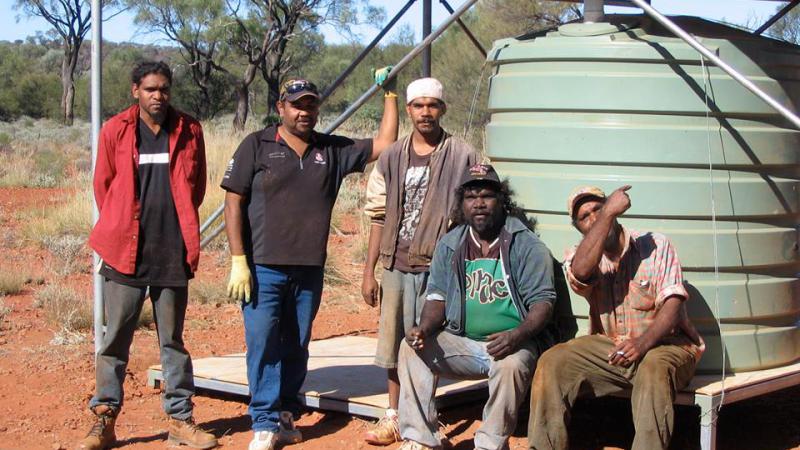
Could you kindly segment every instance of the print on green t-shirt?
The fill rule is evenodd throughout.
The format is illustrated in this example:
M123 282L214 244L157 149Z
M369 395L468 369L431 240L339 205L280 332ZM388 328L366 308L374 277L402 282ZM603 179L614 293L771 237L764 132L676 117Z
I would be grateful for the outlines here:
M466 306L465 333L467 337L477 340L486 340L486 337L494 333L508 330L517 327L522 321L512 300L504 274L500 258L479 258L465 261L466 269Z

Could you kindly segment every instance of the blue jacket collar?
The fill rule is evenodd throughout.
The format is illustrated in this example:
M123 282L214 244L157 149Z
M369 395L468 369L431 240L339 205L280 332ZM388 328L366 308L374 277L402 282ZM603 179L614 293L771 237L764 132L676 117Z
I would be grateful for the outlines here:
M469 225L467 224L462 224L455 228L450 232L445 235L442 239L442 243L453 250L457 249L464 240L466 238ZM504 229L510 234L512 235L516 233L529 230L522 221L515 217L508 216L504 225Z

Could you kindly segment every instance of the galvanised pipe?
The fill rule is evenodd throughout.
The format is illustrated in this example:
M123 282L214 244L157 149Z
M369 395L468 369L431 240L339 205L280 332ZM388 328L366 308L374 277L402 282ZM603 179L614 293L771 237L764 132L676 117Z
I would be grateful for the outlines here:
M321 97L321 102L324 102L346 78L371 51L380 41L385 35L407 11L413 4L417 0L409 0L394 17L367 46L362 51L344 71L332 83L323 93Z
M800 130L800 117L771 97L734 68L726 63L715 54L709 50L693 37L669 19L657 11L643 0L630 0L650 16L668 29L737 81L764 101Z
M102 5L101 0L91 0L91 23L92 31L91 54L91 125L92 173L94 174L97 156L98 144L102 118L101 116L102 96L101 86L102 80ZM93 270L93 319L95 354L99 352L104 333L104 307L101 276ZM93 207L92 212L92 224L96 223L99 217L99 210L94 200L92 200ZM100 263L99 255L93 251L93 268L97 268Z

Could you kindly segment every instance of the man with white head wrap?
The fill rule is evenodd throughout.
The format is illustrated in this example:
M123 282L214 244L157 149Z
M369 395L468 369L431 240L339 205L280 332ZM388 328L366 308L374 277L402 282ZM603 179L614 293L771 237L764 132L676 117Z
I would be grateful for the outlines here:
M370 175L365 213L371 220L369 244L362 285L362 295L367 305L376 306L380 298L380 324L375 364L388 370L389 407L384 418L365 434L365 441L375 445L387 445L400 440L397 413L400 385L397 369L399 347L405 333L415 325L422 309L429 268L436 242L448 229L448 217L461 174L468 167L480 162L480 156L469 144L444 130L439 122L447 110L442 84L434 78L421 78L407 86L406 110L414 128L412 133L399 140L383 152ZM379 258L384 270L380 289L375 277L374 270Z

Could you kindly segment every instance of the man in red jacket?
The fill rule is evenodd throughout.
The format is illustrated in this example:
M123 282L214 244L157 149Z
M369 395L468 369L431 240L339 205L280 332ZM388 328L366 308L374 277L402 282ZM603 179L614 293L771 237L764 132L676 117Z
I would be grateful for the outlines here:
M149 292L159 339L161 362L166 381L162 402L169 419L169 442L207 450L217 445L216 437L197 427L192 418L193 373L190 355L184 347L182 336L188 294L187 285L197 267L199 256L198 209L205 194L206 176L205 150L201 125L193 118L169 106L172 72L164 62L144 61L132 70L132 95L138 103L108 120L101 130L94 179L94 193L100 216L89 238L90 245L104 260L99 270L104 279L105 314L107 327L96 361L96 391L89 405L97 419L88 435L79 445L80 449L104 449L115 444L114 424L123 402L123 383L135 328L145 299Z

